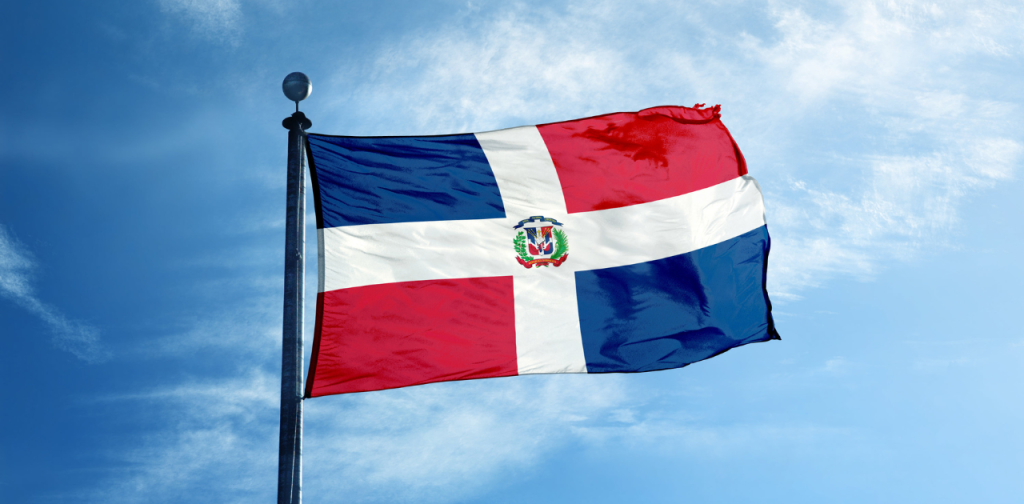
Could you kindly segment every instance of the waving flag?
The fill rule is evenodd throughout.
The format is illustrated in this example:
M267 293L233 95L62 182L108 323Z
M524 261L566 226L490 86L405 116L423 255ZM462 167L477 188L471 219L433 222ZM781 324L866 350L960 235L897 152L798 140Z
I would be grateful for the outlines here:
M306 387L306 397L394 388L433 382L544 373L640 372L681 367L744 344L777 338L765 285L769 242L760 187L748 174L743 156L719 117L719 108L658 107L658 108L483 133L416 137L351 137L308 134L308 145L318 228L319 286L314 347Z

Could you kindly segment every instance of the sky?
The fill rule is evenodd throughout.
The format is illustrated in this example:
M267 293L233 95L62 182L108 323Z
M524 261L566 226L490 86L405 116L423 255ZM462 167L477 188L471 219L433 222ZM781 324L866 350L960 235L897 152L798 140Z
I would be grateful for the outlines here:
M1024 301L1022 166L1024 159L1024 8L1016 1L764 1L327 2L268 0L143 0L135 2L3 2L0 12L0 287L0 493L6 503L274 502L276 487L287 133L280 124L294 109L280 91L284 75L299 70L311 77L314 92L301 106L318 134L415 135L484 131L664 105L716 104L764 192L772 244L767 283L781 340L746 346L682 369L632 375L533 376L437 384L305 401L304 494L307 502L521 503L554 502L1016 503L1024 501L1024 334L1018 321ZM306 300L316 299L315 236L309 200ZM312 340L313 304L306 309L306 356Z

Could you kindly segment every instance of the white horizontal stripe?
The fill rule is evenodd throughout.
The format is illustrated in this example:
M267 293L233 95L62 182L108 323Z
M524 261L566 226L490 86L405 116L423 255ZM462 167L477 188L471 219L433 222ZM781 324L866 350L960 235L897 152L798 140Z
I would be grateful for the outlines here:
M638 205L573 214L567 219L564 228L569 240L569 259L563 264L575 271L590 270L648 262L689 252L733 238L765 224L763 201L759 187L752 177L744 176L693 193Z
M323 229L324 274L323 289L327 291L372 284L433 279L502 276L518 274L543 275L553 268L525 269L516 262L512 241L515 235L513 227L525 215L496 219L377 224ZM730 239L765 224L763 204L759 188L752 177L745 176L706 189L668 199L620 208L573 214L565 217L564 226L569 242L569 257L559 269L575 271L605 268L655 260L688 252Z
M384 283L440 279L503 276L511 276L516 268L523 269L516 261L512 241L511 226L506 223L507 219L485 219L481 220L394 223L336 227L323 230L325 260L324 291Z
M318 227L317 231L318 259L318 292L325 292L325 244L324 229Z

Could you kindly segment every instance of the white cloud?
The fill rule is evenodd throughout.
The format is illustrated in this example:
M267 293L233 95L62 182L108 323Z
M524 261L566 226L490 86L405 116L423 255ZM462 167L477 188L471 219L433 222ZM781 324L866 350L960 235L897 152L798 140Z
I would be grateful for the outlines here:
M523 470L542 456L561 447L582 426L604 424L607 418L622 422L621 407L628 402L619 377L556 376L441 384L367 394L317 399L305 402L304 493L327 497L344 495L347 501L425 502L472 495L510 470ZM201 489L212 502L241 502L265 496L275 490L279 388L278 376L253 368L237 378L200 382L191 381L174 387L99 399L103 404L126 404L166 419L168 428L140 439L135 448L110 454L118 463L117 474L101 482L93 497L104 502L165 502Z
M862 3L849 3L837 22L818 21L797 8L776 8L778 40L769 46L747 40L747 48L756 52L770 76L803 101L802 108L838 106L850 101L864 120L845 120L845 127L860 129L875 140L862 146L840 146L808 154L834 157L829 167L816 163L800 174L788 193L779 189L768 205L778 244L770 274L770 290L781 298L796 297L801 290L817 286L837 274L871 277L887 259L908 259L927 246L950 246L949 237L959 224L961 207L969 198L999 182L1012 178L1024 151L1018 131L1017 104L986 99L982 90L969 94L978 76L970 66L978 57L1004 58L1022 53L1019 34L1005 20L991 15L997 11L1018 21L1024 20L1019 10L1008 10L997 4ZM846 171L835 190L800 179L821 177L820 172Z
M759 452L791 454L825 445L829 439L840 439L863 438L862 434L848 428L810 424L788 423L741 423L729 425L704 425L689 419L652 412L651 417L625 427L610 425L580 428L575 434L593 444L619 442L636 449L643 449L654 455L665 455L676 457L681 453L686 453L690 459L702 460L731 457L740 454L747 458Z
M566 110L598 112L600 102L609 100L616 93L627 93L628 87L621 74L632 65L618 48L593 41L580 34L604 29L606 10L600 6L574 11L572 16L559 16L545 9L514 5L486 18L468 17L464 23L413 36L381 49L371 63L370 78L356 89L358 108L365 116L363 127L389 128L391 135L396 124L402 124L409 134L459 132L506 126L506 121L562 113ZM337 83L364 73L347 68L332 79Z
M962 367L977 364L977 360L966 358L956 358L952 359L918 359L913 362L913 369L917 371L932 372L944 372L953 367Z
M622 418L617 412L628 400L620 377L554 376L446 384L339 398L329 398L307 403L308 483L311 488L329 489L358 501L419 501L452 500L469 496L507 472L527 469L541 457L563 446L579 427L605 422L610 415Z
M827 360L823 366L815 371L815 372L823 374L843 374L849 371L851 365L844 357L836 357Z
M675 400L664 404L646 404L649 393L628 387L629 379L619 375L555 375L438 384L387 391L320 398L305 402L303 488L307 499L328 500L342 496L348 502L446 502L470 499L501 484L502 478L522 479L540 460L576 441L589 446L615 445L669 455L683 451L698 459L768 450L810 448L831 437L849 438L850 431L822 425L749 422L724 426L679 410ZM181 496L202 492L208 500L218 502L249 502L266 498L275 491L278 424L278 375L252 368L235 378L191 382L147 392L101 398L100 404L144 412L166 419L166 429L138 438L133 448L109 453L117 468L97 485L90 498L104 502L174 502ZM823 372L835 372L845 363L841 358L827 362Z
M964 200L977 192L1011 176L1023 150L1018 142L1000 138L982 138L967 146L967 152L946 152L915 156L861 156L860 160L871 170L860 174L857 190L844 193L813 189L803 182L794 182L787 196L771 201L769 223L777 224L783 238L773 241L769 291L783 299L796 297L796 293L806 288L817 287L837 273L866 278L878 272L880 263L888 259L911 259L925 246L951 246L947 232L955 229L960 220L958 211Z
M183 17L190 23L193 31L202 36L213 39L235 42L241 28L242 13L240 3L236 0L160 0L160 9L165 13Z
M229 351L235 358L244 355L250 357L257 356L264 357L280 351L281 327L281 301L279 296L245 296L239 305L213 313L194 314L180 321L184 329L165 336L141 342L135 350L138 354L149 357L180 357L198 352Z
M117 466L108 477L100 481L87 497L95 502L178 502L184 496L201 493L211 502L252 502L272 493L276 487L277 420L279 391L277 377L253 368L236 378L203 382L190 381L177 386L142 393L105 397L98 400L100 404L111 406L129 405L131 410L154 413L166 420L166 428L134 440L133 447L108 454Z
M36 295L31 284L30 272L37 266L31 256L14 238L4 226L0 225L0 295L9 299L43 321L53 333L53 342L55 346L72 354L89 364L105 361L110 355L100 344L98 331L94 328L82 323L68 319L54 307L41 301Z
M757 51L760 58L771 67L783 72L787 86L804 99L815 100L841 93L851 93L866 97L905 99L932 82L951 76L958 80L966 76L957 72L957 66L971 63L972 58L1018 56L1024 48L1024 40L1018 28L1024 14L1016 4L1009 2L923 2L850 1L837 4L839 11L832 22L815 18L790 2L771 2L778 40L771 45L749 44L745 48Z

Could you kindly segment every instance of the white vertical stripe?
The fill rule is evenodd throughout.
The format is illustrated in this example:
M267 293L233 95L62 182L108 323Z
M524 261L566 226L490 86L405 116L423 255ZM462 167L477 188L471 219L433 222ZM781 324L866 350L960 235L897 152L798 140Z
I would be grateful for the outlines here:
M586 366L578 317L574 272L567 268L544 267L527 269L517 264L513 275L518 374L557 373L586 373ZM539 215L554 218L564 223L567 216L564 198L555 167L542 137L534 125L478 134L477 138L487 158L500 190L506 215L507 236L506 243L509 260L516 261L512 244L515 233L513 226L520 220Z
M507 217L517 221L536 214L561 219L567 214L564 198L555 167L541 135L534 125L509 129L475 134L487 158L498 184Z
M521 267L522 271L514 275L515 313L517 356L519 374L572 373L587 373L579 321L574 272L568 269L548 267L538 271Z

